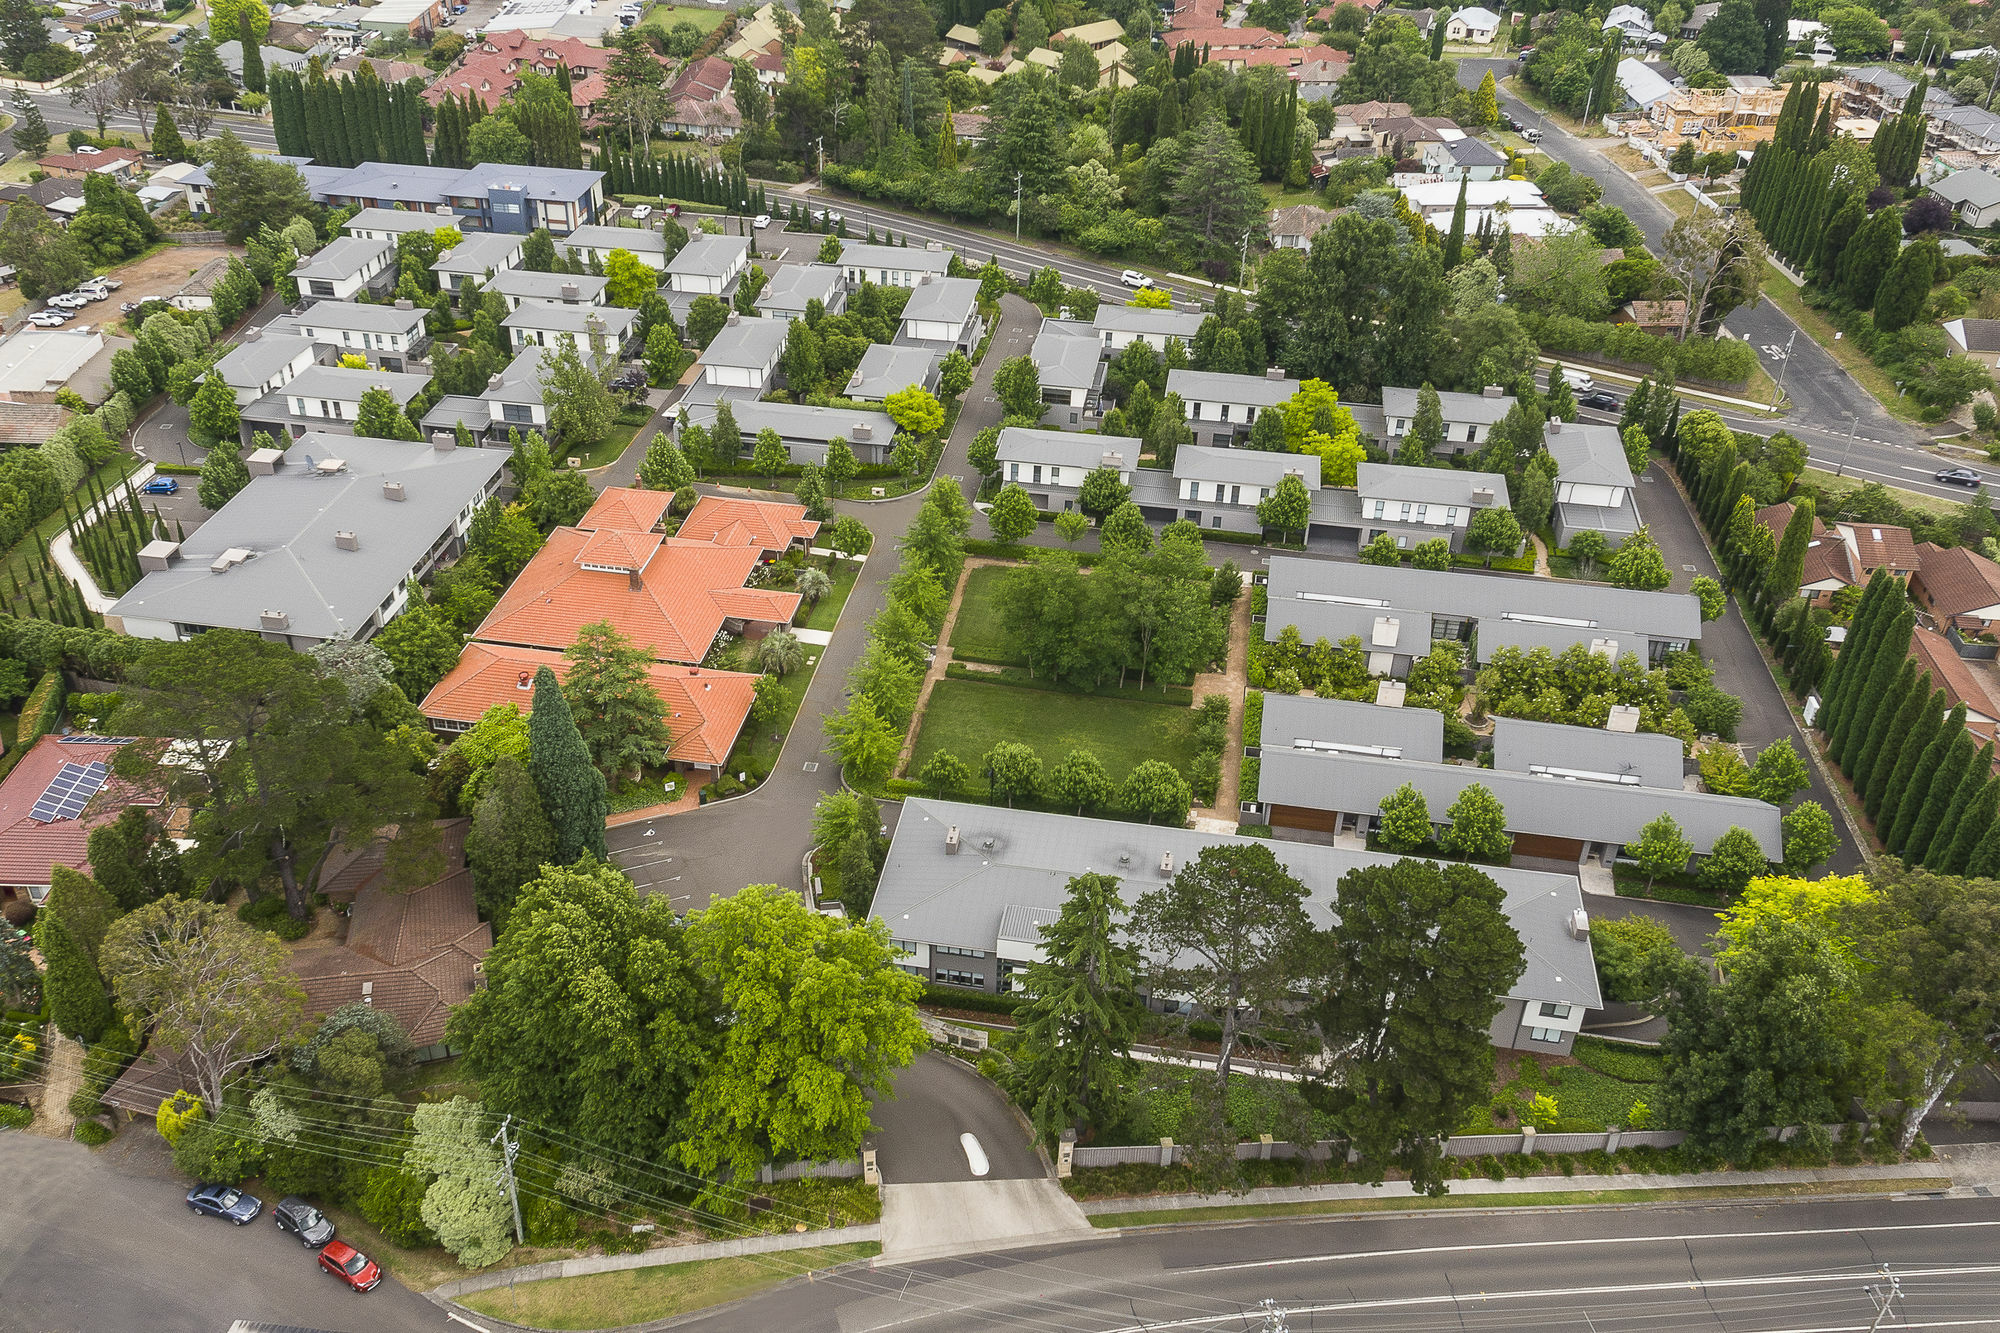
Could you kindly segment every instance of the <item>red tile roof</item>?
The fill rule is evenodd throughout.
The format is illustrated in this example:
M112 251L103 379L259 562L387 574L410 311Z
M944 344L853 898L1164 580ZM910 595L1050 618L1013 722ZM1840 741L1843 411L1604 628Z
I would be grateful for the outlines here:
M315 1016L361 1000L393 1013L418 1047L441 1043L450 1010L470 996L480 983L478 965L493 945L491 927L477 918L470 870L459 868L438 881L406 893L364 888L355 899L345 944L298 950L291 959Z
M1917 661L1920 671L1929 671L1935 687L1944 690L1951 704L1964 703L1968 711L1967 729L1986 741L1995 738L1995 722L2000 720L2000 705L1996 705L1978 675L1958 656L1947 637L1935 631L1918 627L1913 630L1909 654Z
M1204 46L1216 51L1246 48L1272 48L1285 46L1287 40L1285 36L1267 29L1246 26L1237 28L1217 27L1191 27L1170 29L1160 35L1169 53L1184 43L1191 43L1198 53Z
M1978 554L1963 548L1944 548L1926 543L1920 554L1921 562L1914 580L1921 599L1937 615L1951 618L2000 604L2000 566Z
M670 492L629 487L611 487L604 490L576 526L584 529L617 528L635 532L648 532L658 526L673 498Z
M1912 534L1908 528L1873 523L1841 522L1836 525L1858 564L1861 577L1866 579L1876 568L1886 568L1905 576L1921 566L1921 557Z
M668 88L670 98L678 100L684 97L694 97L701 100L712 100L731 87L734 71L730 62L719 57L709 56L686 66Z
M643 534L621 533L624 543L652 540L655 550L637 575L582 568L581 556L593 542L595 554L606 554L608 530L590 533L574 528L557 528L472 636L480 641L561 650L574 643L583 625L605 620L660 661L700 662L727 618L736 617L771 624L788 624L800 603L799 594L743 587L760 558L756 550Z
M717 766L726 759L746 721L753 701L756 675L661 663L649 669L649 682L660 697L673 741L669 757L674 761ZM533 676L545 664L562 680L570 664L559 652L473 642L466 646L456 667L423 699L422 712L432 720L474 723L496 704L515 704L524 716L531 711Z
M30 817L36 803L65 764L110 763L123 746L87 743L63 744L57 736L44 736L22 757L0 785L0 885L44 888L50 884L52 867L59 864L90 874L86 840L91 829L115 820L130 805L158 806L158 798L114 777L89 801L80 817L43 823Z
M351 903L361 889L372 887L390 887L387 875L387 853L390 843L399 833L397 826L392 825L376 831L364 842L338 849L329 855L319 881L319 891L332 900ZM465 864L465 843L471 820L463 817L435 821L444 866L455 868Z
M98 171L115 163L138 164L143 163L143 154L136 150L122 147L106 147L87 154L73 153L44 156L38 160L38 165L46 170L63 170L89 173Z
M803 539L809 543L817 533L821 524L807 518L805 506L710 495L702 497L684 519L676 535L684 539L705 541L724 546L749 546L764 552L784 552L794 540Z
M656 533L603 528L589 533L575 560L583 567L632 573L641 572L655 555L664 539Z

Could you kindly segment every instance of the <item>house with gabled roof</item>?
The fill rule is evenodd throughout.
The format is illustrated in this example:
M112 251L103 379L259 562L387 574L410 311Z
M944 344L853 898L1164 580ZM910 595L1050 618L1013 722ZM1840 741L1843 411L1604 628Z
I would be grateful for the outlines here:
M894 339L898 345L928 348L945 355L954 350L970 355L985 329L978 308L980 284L977 279L941 277L921 282L910 294L902 312L900 328Z
M1966 709L1965 727L1981 741L1993 741L2000 732L2000 702L1995 701L1984 680L1957 651L1949 637L1919 624L1913 628L1908 655L1916 661L1920 675L1927 672L1935 687L1945 692L1948 707L1963 704Z
M804 506L746 499L732 496L703 495L683 519L676 535L687 540L709 542L719 546L751 548L768 560L774 560L791 550L808 550L821 525L808 517Z
M887 397L913 386L935 392L940 379L942 359L938 352L926 347L871 344L851 376L843 392L848 399L865 402L885 402Z
M23 909L18 904L42 904L51 889L53 867L60 865L86 875L92 874L87 845L90 831L115 821L131 805L158 810L163 802L157 791L112 775L110 767L121 748L136 743L130 738L75 734L41 736L15 763L0 785L0 905L17 904L9 919Z
M1923 543L1919 548L1919 564L1908 586L1911 597L1940 623L1968 635L1992 633L2000 622L2000 565L1970 549Z
M1443 439L1433 452L1437 456L1460 455L1477 451L1497 425L1514 405L1515 398L1499 386L1488 386L1479 394L1446 391L1438 392L1444 427ZM1413 429L1421 390L1384 385L1382 410L1387 440L1399 441Z
M1555 532L1559 545L1567 546L1573 534L1586 530L1598 531L1614 547L1642 525L1635 500L1636 483L1617 427L1551 420L1546 427L1545 446L1558 465Z
M1091 322L1101 339L1106 357L1114 357L1135 341L1145 341L1164 356L1169 341L1178 339L1184 348L1190 347L1204 317L1201 313L1171 309L1159 309L1102 302Z

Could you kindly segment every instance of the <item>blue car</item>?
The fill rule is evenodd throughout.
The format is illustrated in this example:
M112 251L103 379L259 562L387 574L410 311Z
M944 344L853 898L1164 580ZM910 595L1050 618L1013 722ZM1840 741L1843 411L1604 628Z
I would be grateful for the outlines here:
M262 1207L261 1200L232 1186L217 1184L199 1185L187 1194L186 1201L192 1212L226 1219L239 1226L248 1224L260 1214Z
M175 478L163 476L156 476L145 484L142 488L142 493L152 495L171 495L178 493L179 485Z

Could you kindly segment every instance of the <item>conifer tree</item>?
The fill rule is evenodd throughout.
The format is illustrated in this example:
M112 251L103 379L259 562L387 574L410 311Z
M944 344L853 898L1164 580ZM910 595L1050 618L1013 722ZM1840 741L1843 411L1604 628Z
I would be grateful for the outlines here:
M1879 839L1887 846L1889 832L1902 800L1929 748L1935 740L1950 704L1944 691L1930 687L1930 678L1927 673L1923 679L1924 696L1894 739L1894 758L1888 755L1891 746L1885 743L1882 762L1890 765L1877 780L1864 804L1865 813L1875 823Z
M1928 866L1931 843L1944 825L1945 818L1958 799L1960 789L1971 772L1980 748L1972 733L1960 726L1932 780L1900 853L1908 864Z
M555 675L546 665L537 671L529 727L530 752L529 769L555 836L555 862L568 865L584 854L605 858L604 824L610 807L604 775L595 768Z
M238 10L237 34L242 53L242 82L246 92L266 93L266 79L259 41L253 22L257 7L245 5Z
M1933 844L1928 862L1930 868L1942 874L1963 874L1976 847L1994 822L1996 811L2000 811L2000 778L1993 777L1991 765L1993 746L1988 743L1974 762L1961 795L1970 789L1970 795L1956 804L1954 810L1948 813Z
M1878 835L1889 852L1900 856L1905 854L1914 828L1927 802L1931 783L1941 769L1956 738L1965 735L1964 725L1967 708L1962 702L1954 706L1941 722L1919 760L1913 766L1899 795L1894 819L1886 830L1878 823Z
M1892 686L1902 665L1908 664L1907 647L1914 624L1914 608L1905 602L1881 631L1877 650L1872 654L1869 674L1843 723L1836 759L1842 771L1852 777L1860 772L1859 763L1869 733L1874 729L1878 717L1895 707L1891 700Z
M171 161L185 161L188 156L188 149L164 102L157 105L155 123L152 135L152 155Z
M1865 802L1874 784L1884 750L1894 751L1890 737L1898 734L1897 727L1909 717L1928 692L1928 682L1921 679L1914 659L1906 656L1888 692L1872 718L1855 764L1850 771L1857 793Z

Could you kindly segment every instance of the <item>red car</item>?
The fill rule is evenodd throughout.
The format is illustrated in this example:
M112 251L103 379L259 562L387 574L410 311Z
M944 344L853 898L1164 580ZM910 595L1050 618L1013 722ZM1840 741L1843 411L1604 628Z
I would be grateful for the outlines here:
M357 1292L366 1292L380 1283L382 1275L378 1265L346 1243L336 1240L326 1245L319 1254L319 1266L340 1279Z

